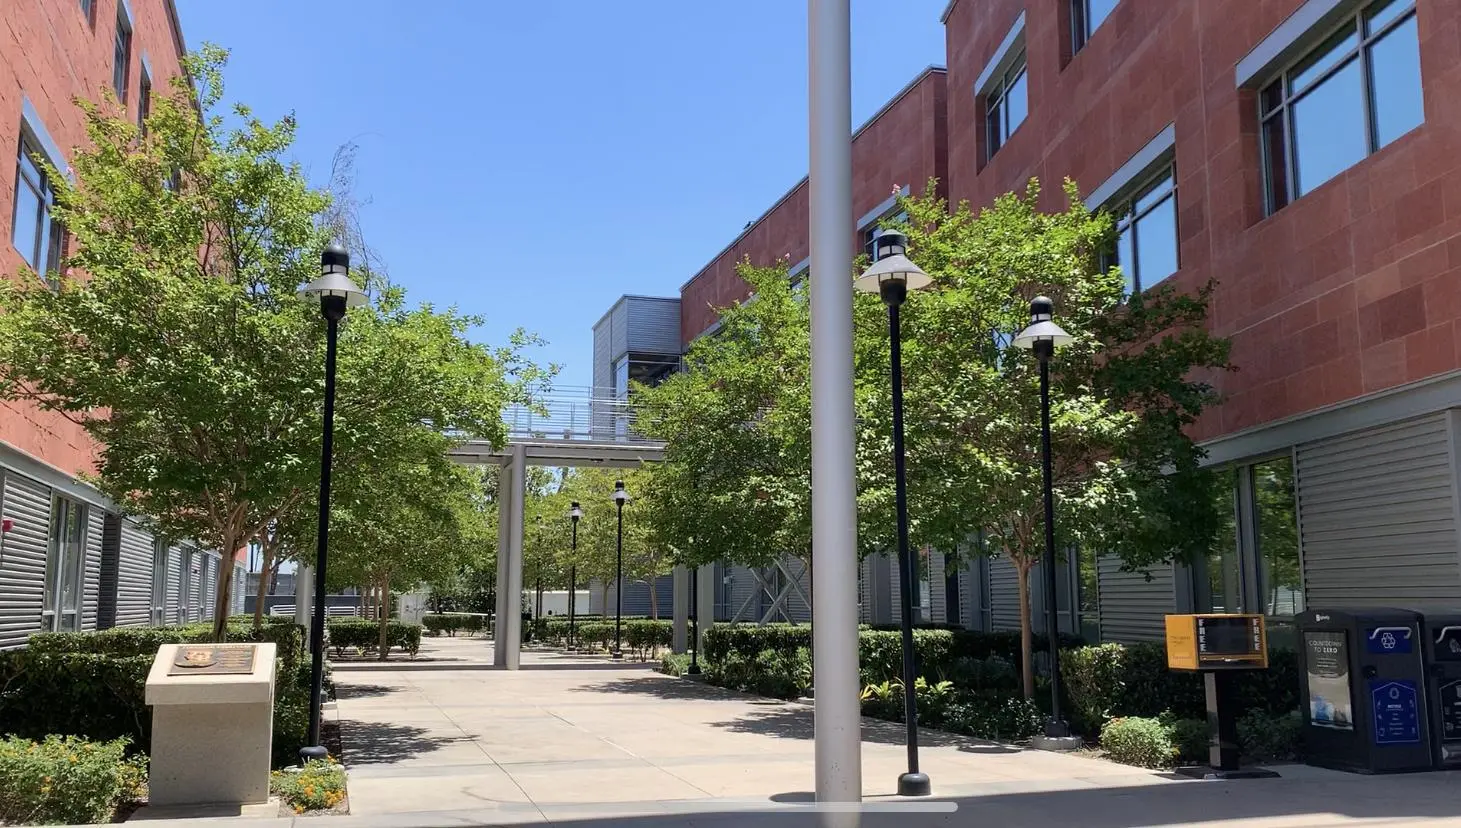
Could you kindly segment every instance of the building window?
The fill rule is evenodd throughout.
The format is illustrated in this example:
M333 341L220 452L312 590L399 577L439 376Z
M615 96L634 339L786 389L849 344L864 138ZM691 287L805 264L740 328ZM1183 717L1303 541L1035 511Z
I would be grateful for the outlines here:
M44 628L50 631L77 631L81 630L84 559L87 516L86 507L65 498L54 499L51 520L43 609Z
M52 282L61 268L66 234L64 229L51 213L54 202L54 193L47 173L36 160L40 153L23 130L19 142L12 236L13 245L30 267Z
M1299 554L1299 540L1292 457L1284 457L1251 466L1257 548L1263 609L1267 616L1290 617L1303 610L1302 592L1303 588Z
M987 157L991 157L1001 148L1024 121L1028 112L1026 58L1022 51L1017 57L988 95L986 106Z
M80 0L80 7L88 26L94 28L95 22L96 0Z
M1071 0L1072 17L1073 53L1079 51L1087 42L1091 36L1110 14L1119 0Z
M1104 267L1119 265L1124 275L1128 294L1148 289L1177 271L1179 267L1176 196L1173 166L1169 164L1143 183L1132 198L1120 203L1116 212L1117 228L1117 242L1114 250L1106 252Z
M147 136L147 120L150 115L150 100L152 92L152 81L144 67L140 78L139 97L137 109L137 123L143 137Z
M1324 41L1260 91L1261 138L1267 211L1272 213L1329 180L1424 122L1417 27L1414 0L1377 0L1362 7Z
M1200 562L1198 577L1194 578L1196 593L1196 608L1198 612L1236 613L1245 611L1242 592L1243 570L1238 545L1238 523L1236 471L1229 469L1218 473L1224 485L1218 486L1214 494L1214 506L1220 513L1222 521L1213 546L1205 560Z
M132 32L122 10L119 6L115 32L113 88L120 103L125 104L127 100L127 94L131 53Z

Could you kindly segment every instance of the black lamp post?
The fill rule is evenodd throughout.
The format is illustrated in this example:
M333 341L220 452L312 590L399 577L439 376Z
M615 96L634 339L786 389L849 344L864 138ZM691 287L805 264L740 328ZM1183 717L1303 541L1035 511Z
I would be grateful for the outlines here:
M613 495L617 510L616 559L616 581L615 592L616 602L615 625L615 642L612 659L623 659L621 639L622 617L622 593L623 579L622 575L623 553L623 509L628 497L622 479L615 482L615 491Z
M575 645L575 641L576 578L576 562L577 528L583 514L578 501L571 502L570 518L572 527L572 533L570 567L570 586L568 599L569 629L568 643L571 650Z
M363 304L367 297L349 278L349 254L342 246L332 243L323 252L321 258L321 276L303 289L300 294L307 298L317 298L327 327L322 445L313 613L310 636L312 663L308 737L300 753L302 762L326 758L328 753L321 736L321 709L323 690L323 675L327 552L329 522L338 328L348 308Z
M1015 346L1031 350L1039 362L1040 370L1041 439L1045 541L1044 566L1047 613L1046 629L1050 663L1051 685L1051 714L1045 725L1045 736L1051 738L1070 737L1069 729L1060 712L1060 674L1058 660L1058 621L1050 415L1049 363L1056 349L1069 343L1073 338L1052 321L1053 303L1048 297L1037 296L1030 303L1031 324L1012 341Z
M898 794L902 796L924 796L932 794L930 778L919 770L918 751L915 654L913 636L913 585L917 580L917 565L909 551L903 412L900 309L909 291L926 288L932 280L906 256L907 239L901 233L885 232L874 240L874 264L854 282L858 291L879 294L888 310L891 362L893 430L897 535L900 582L903 676L908 770L898 778Z
M701 671L698 664L698 566L693 566L691 570L690 594L690 607L691 635L690 646L692 659L687 671L688 675L700 675Z

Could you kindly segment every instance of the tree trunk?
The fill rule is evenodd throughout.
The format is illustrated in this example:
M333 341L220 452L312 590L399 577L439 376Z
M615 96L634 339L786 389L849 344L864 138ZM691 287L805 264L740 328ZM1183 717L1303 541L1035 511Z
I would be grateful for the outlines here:
M658 620L657 586L657 578L652 577L646 580L649 587L650 619L654 620Z
M263 544L261 566L256 592L256 603L253 624L255 630L259 630L263 623L263 618L270 578L274 564L274 546L266 541Z
M376 587L377 610L379 629L379 660L383 661L387 660L390 648L389 633L389 613L385 611L385 596L389 594L388 583L381 581Z
M239 533L232 528L224 533L223 542L224 548L221 552L212 636L213 641L220 643L226 641L228 620L232 587L231 583L236 561L235 556L239 544L238 539Z
M1028 576L1032 566L1021 558L1014 561L1017 572L1017 586L1021 625L1021 665L1024 696L1028 699L1034 697L1034 686L1032 624Z

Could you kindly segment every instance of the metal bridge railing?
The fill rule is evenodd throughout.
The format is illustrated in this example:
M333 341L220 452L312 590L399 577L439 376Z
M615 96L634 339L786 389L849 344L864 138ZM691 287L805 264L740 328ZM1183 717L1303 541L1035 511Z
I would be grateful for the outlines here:
M630 443L647 444L655 442L635 432L634 427L637 417L637 407L628 400L617 397L610 388L560 387L537 397L534 406L512 405L503 412L509 439L556 439L606 443Z

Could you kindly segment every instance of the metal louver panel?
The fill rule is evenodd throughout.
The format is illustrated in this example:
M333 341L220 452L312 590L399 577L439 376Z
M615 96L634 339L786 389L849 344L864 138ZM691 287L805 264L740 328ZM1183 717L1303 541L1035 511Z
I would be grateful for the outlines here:
M100 593L97 625L99 629L108 629L116 626L116 606L119 569L121 517L113 514L105 514L102 543Z
M811 572L806 563L792 556L787 556L783 561L786 571L792 574L801 590L800 594L794 589L789 589L783 605L787 614L793 622L806 623L811 621L811 607L802 597L812 598ZM783 581L787 578L784 573L780 575ZM779 615L772 620L782 620Z
M974 575L970 566L966 565L958 573L959 609L960 609L958 622L967 629L976 629L974 598Z
M991 627L995 630L1020 630L1020 609L1018 587L1018 571L1009 558L1001 555L989 559L989 588Z
M761 601L755 599L761 591L755 576L749 568L743 566L735 565L731 567L730 574L732 579L728 612L731 621L760 621Z
M94 505L87 505L85 509L87 523L85 544L82 604L82 629L87 630L96 630L99 616L101 585L102 560L105 513Z
M932 623L947 623L946 566L944 553L936 551L928 550L928 582L930 586L928 606L926 608L926 619Z
M1099 626L1102 640L1121 643L1164 640L1165 632L1165 615L1176 612L1174 568L1169 563L1150 569L1151 580L1147 579L1147 572L1122 572L1120 559L1111 555L1104 555L1097 558L1098 600Z
M184 569L185 559L183 547L173 545L167 552L165 603L166 610L164 615L165 623L172 624L185 623L187 616L187 609L185 605L183 590L186 581Z
M29 635L41 629L52 496L49 488L34 481L9 472L0 472L0 515L13 522L12 531L0 535L0 650L23 646Z
M216 605L220 559L216 553L206 552L201 555L200 621L213 621L216 613Z
M1356 605L1399 605L1456 600L1461 594L1461 565L1455 519L1454 470L1448 414L1442 413L1298 446L1295 475L1301 537L1305 605L1316 608Z
M142 626L149 624L153 578L154 541L151 535L129 521L121 519L117 574L115 626Z
M187 623L202 621L204 556L197 550L189 547L187 560L188 564L187 581Z

